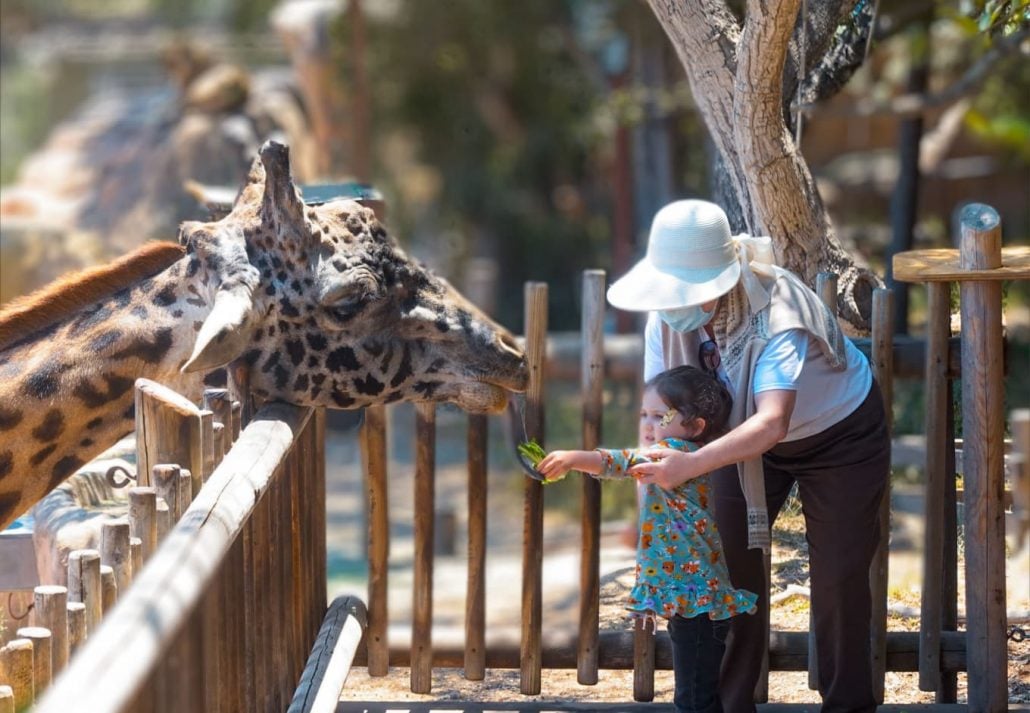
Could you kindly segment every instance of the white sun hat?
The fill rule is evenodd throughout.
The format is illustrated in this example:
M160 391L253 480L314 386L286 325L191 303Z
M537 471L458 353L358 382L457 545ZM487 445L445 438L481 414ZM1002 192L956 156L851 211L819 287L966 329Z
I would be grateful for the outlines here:
M731 235L729 223L724 211L716 204L701 200L679 200L666 205L657 212L651 225L646 256L625 275L611 285L606 297L614 307L629 311L667 310L702 304L720 297L736 285L741 276L741 268L735 239Z

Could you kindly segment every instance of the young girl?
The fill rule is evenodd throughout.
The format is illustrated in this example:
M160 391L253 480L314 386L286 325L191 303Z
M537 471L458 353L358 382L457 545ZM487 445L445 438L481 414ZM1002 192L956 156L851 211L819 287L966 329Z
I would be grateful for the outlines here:
M642 486L635 585L627 602L633 616L653 620L657 615L667 619L673 647L676 710L709 713L723 710L718 695L719 672L731 616L755 611L756 594L732 588L722 554L722 546L709 505L711 489L706 475L686 482L670 492L653 484ZM647 460L649 448L693 450L726 430L731 404L729 392L716 377L694 367L682 366L661 373L645 385L640 414L641 448L634 450L552 451L539 463L538 470L551 482L574 470L605 478L633 477L627 472L631 465Z

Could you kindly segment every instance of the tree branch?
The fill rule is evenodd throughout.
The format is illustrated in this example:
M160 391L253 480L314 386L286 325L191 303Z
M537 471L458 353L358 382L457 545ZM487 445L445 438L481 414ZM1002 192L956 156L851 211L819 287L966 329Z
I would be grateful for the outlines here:
M963 76L941 91L933 94L905 94L883 102L859 102L846 107L834 108L807 102L801 107L806 115L867 117L890 114L903 118L918 116L932 110L950 105L976 91L994 66L1017 50L1025 56L1030 56L1030 47L1022 47L1023 42L1030 36L1030 29L1023 29L996 42L994 46L967 69Z

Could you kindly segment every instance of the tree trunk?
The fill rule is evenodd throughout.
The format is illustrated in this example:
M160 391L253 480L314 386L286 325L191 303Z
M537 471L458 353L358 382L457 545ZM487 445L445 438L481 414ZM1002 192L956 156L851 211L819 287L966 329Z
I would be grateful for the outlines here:
M803 156L798 153L784 120L784 68L802 0L773 3L748 0L743 30L721 0L647 0L673 44L687 74L697 106L722 157L749 234L770 234L780 263L813 285L818 272L828 270L839 274L838 306L842 318L858 331L868 330L872 289L883 283L840 245ZM820 55L805 58L805 67L818 65ZM825 53L826 41L810 45Z

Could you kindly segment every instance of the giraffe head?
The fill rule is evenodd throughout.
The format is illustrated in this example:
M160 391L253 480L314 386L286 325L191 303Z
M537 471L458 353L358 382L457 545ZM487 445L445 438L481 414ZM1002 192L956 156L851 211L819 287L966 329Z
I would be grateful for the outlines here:
M347 408L400 400L452 402L472 412L497 411L506 405L508 392L524 390L527 377L523 355L511 334L485 316L447 283L407 257L380 225L372 210L347 199L306 207L291 180L288 147L269 141L262 148L229 215L216 222L183 224L179 239L187 248L186 274L211 279L206 298L214 302L208 317L194 326L198 335L191 355L182 366L184 372L208 370L235 362L249 364L255 394L300 404Z

